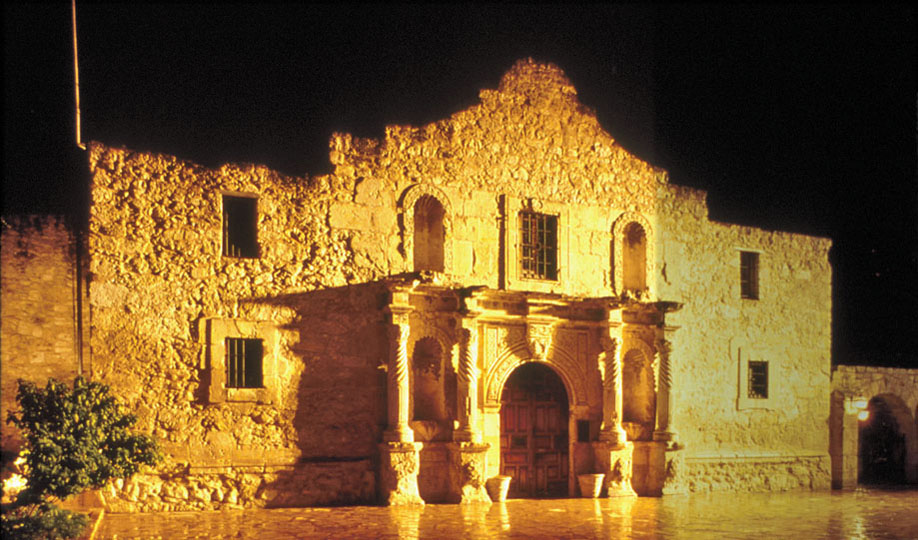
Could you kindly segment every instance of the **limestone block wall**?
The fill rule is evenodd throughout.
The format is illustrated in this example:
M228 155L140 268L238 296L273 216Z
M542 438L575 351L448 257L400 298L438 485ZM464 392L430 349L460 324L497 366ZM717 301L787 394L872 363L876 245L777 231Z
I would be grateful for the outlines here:
M787 485L828 486L828 432L830 355L831 271L828 261L829 239L709 222L703 192L677 187L660 192L664 270L657 275L661 297L684 302L684 308L672 317L673 324L682 326L675 334L673 346L675 425L686 445L686 466L691 489L715 489L717 475L728 475L723 484L773 487ZM743 299L740 293L740 249L759 252L759 299ZM749 359L769 362L769 399L747 399L747 376L743 366ZM791 471L802 466L810 472L802 475ZM794 468L773 464L795 462ZM776 479L774 473L788 478Z
M338 196L330 181L287 178L261 167L229 166L213 171L171 157L130 152L92 144L90 151L93 201L90 232L93 377L112 386L124 402L139 414L141 428L155 434L171 457L160 473L140 482L149 488L126 487L107 496L111 508L126 504L132 509L205 508L233 505L307 504L372 501L375 489L371 463L385 416L382 371L377 367L386 361L385 331L380 310L383 292L376 286L346 285L373 280L389 270L387 261L370 258L355 248L365 236L329 225ZM265 395L255 398L242 395L215 402L210 390L214 370L224 359L213 351L222 339L213 335L218 327L229 336L234 329L255 328L270 344L272 377ZM221 255L221 202L224 192L257 195L259 258L232 258ZM300 479L297 498L278 486L292 478Z
M17 430L6 422L8 411L16 406L16 379L23 378L43 385L51 377L70 382L80 371L80 347L77 296L79 292L75 235L62 216L18 216L4 217L2 227L0 286L0 371L2 378L0 389L0 411L3 453L17 453L21 442Z

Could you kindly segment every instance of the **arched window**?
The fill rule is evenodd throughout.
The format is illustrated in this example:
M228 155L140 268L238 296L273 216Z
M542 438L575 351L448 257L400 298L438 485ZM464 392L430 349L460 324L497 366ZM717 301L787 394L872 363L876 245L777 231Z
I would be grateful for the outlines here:
M647 241L645 231L639 223L631 222L626 226L624 231L623 254L622 260L623 268L623 289L628 290L642 290L646 288L646 248Z
M414 208L414 243L413 262L415 272L420 270L444 272L444 245L445 235L444 220L445 212L441 203L434 197L430 195L423 195L417 201Z
M443 421L449 419L444 391L442 367L443 361L443 353L442 348L436 338L426 337L415 342L412 364L414 379L414 420L429 421Z

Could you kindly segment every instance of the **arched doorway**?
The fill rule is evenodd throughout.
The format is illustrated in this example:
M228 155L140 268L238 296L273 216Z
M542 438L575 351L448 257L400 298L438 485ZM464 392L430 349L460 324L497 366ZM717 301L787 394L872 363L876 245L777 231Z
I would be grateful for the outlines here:
M502 392L500 417L501 421L501 474L512 476L509 497L562 497L568 495L569 461L569 441L568 437L569 409L567 392L560 377L548 366L537 363L527 363L517 368L509 377Z
M859 471L858 482L862 484L907 484L906 466L908 451L906 432L910 418L907 410L898 398L888 395L873 397L868 403L868 418L860 424L858 445Z

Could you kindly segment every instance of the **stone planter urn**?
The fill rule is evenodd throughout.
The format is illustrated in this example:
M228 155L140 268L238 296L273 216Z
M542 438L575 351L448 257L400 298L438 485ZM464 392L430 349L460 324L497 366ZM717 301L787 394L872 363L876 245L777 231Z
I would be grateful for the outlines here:
M577 475L582 497L589 498L595 498L599 497L603 486L604 476L606 475L599 473L601 474L585 474Z
M506 500L509 487L512 477L504 475L498 475L487 480L486 487L488 494L493 502L502 502Z

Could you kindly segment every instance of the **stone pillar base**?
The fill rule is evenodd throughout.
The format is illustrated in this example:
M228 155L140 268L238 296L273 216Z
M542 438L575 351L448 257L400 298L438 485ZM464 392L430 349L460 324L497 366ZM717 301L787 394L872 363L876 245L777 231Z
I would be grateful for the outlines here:
M418 474L420 467L420 459L419 454L422 444L409 442L388 442L380 445L380 496L383 503L390 506L425 504L418 491Z
M598 471L604 473L607 492L608 497L633 497L637 495L632 486L631 480L632 476L632 459L634 447L632 442L626 442L617 446L601 442L596 445L597 455L596 463Z
M653 493L661 495L686 493L688 490L685 484L685 471L684 454L681 450L681 446L669 446L665 443L661 442L651 446L650 453L649 483Z
M486 474L486 456L490 445L486 443L455 442L448 445L449 453L449 501L456 503L492 502L485 488Z

